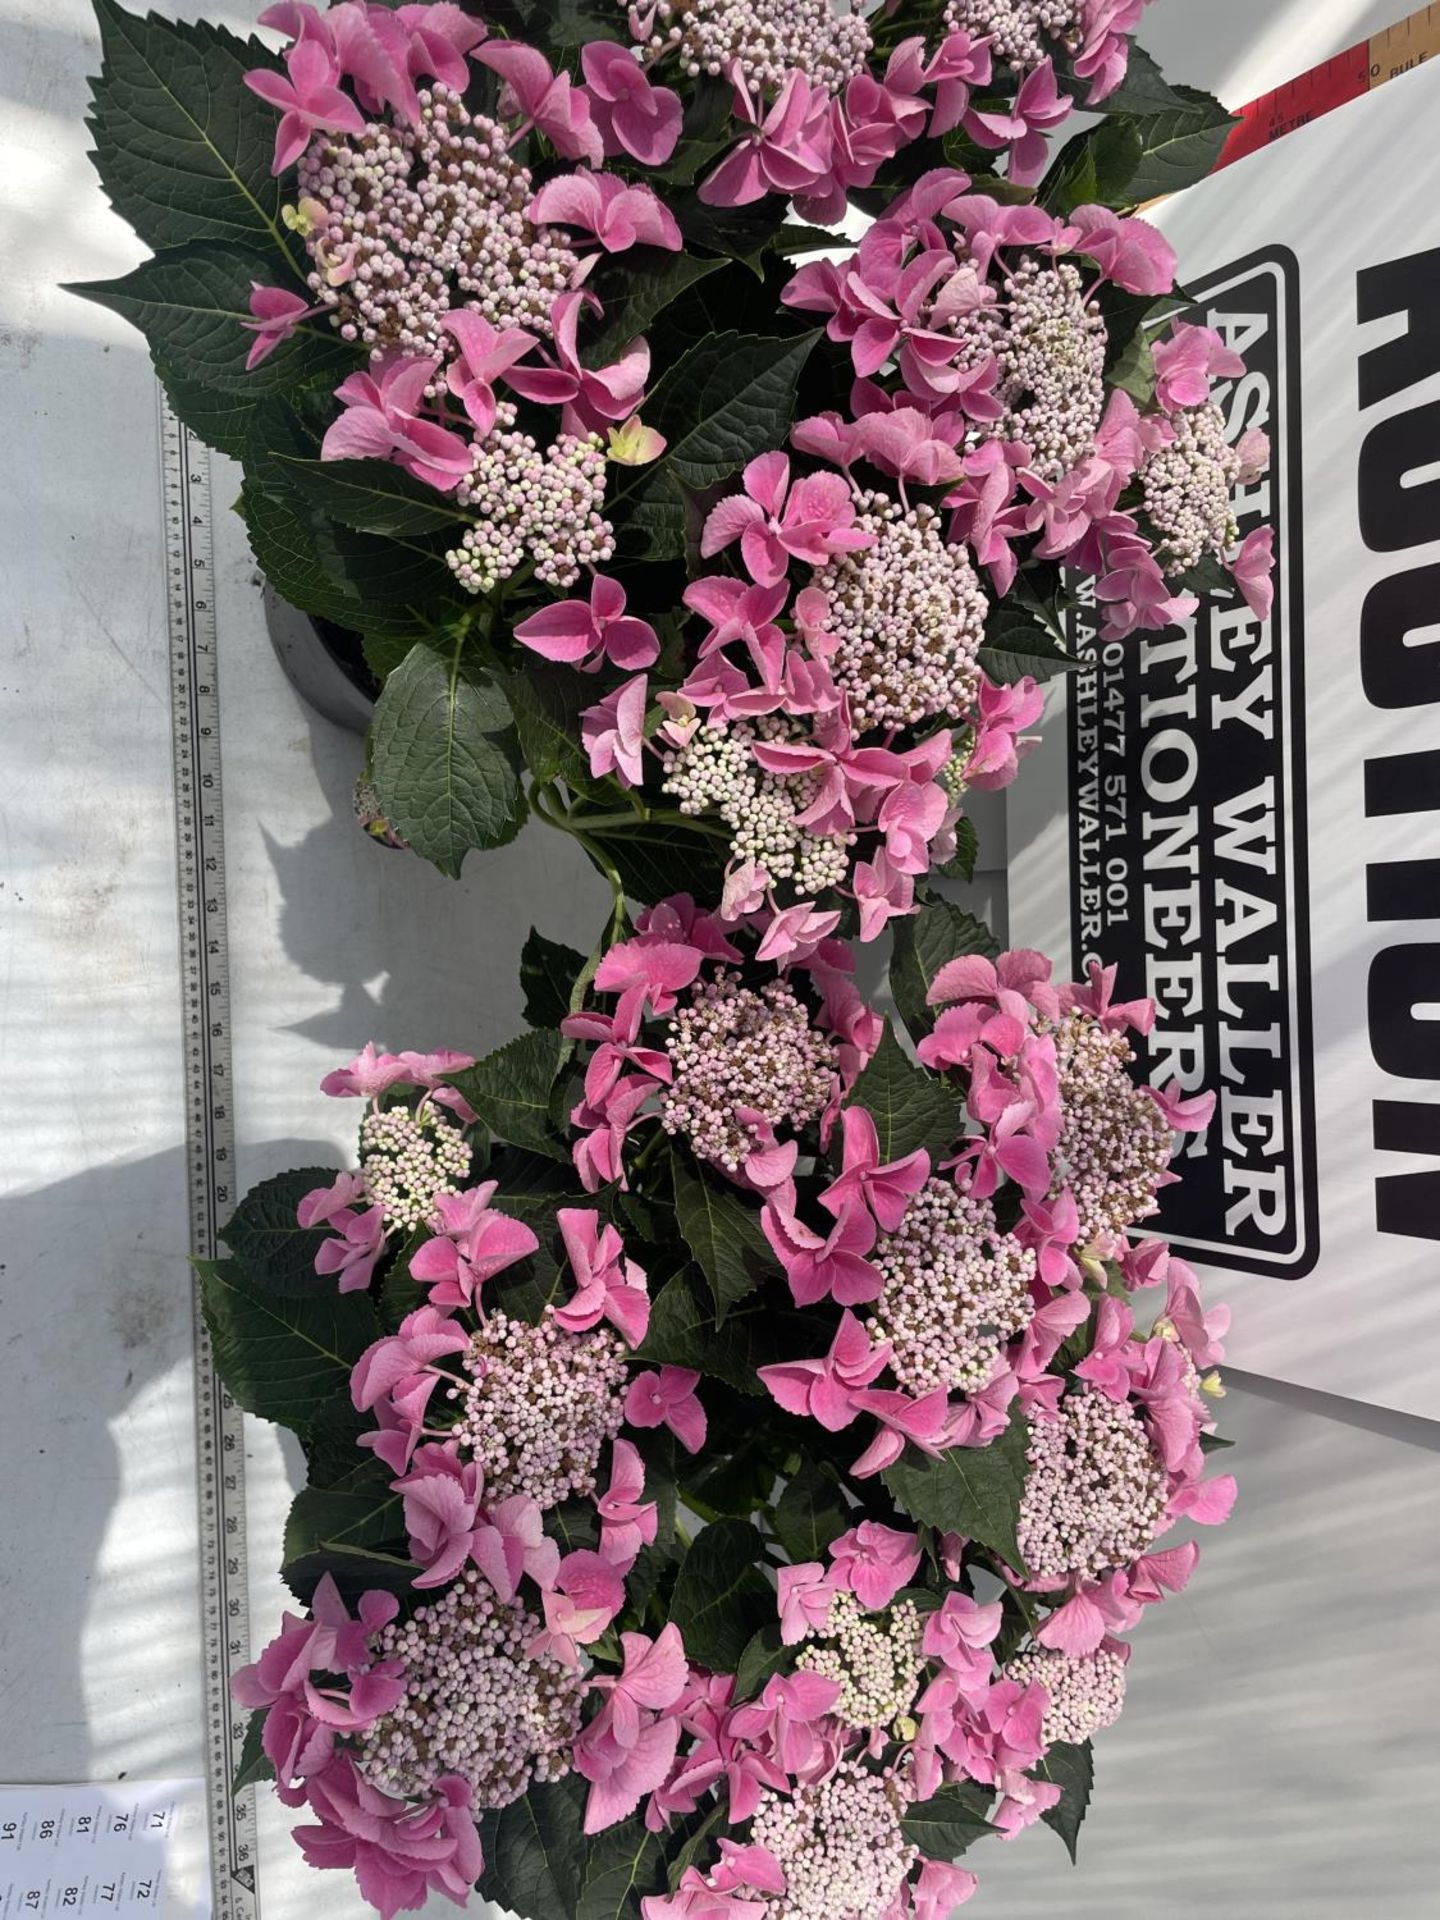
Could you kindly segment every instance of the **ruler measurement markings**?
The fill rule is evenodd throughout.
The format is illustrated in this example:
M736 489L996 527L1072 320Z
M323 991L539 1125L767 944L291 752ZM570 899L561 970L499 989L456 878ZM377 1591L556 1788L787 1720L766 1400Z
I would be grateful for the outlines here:
M1432 4L1312 68L1239 109L1241 122L1232 130L1217 165L1217 171L1348 102L1400 76L1440 54L1440 7Z
M192 1254L213 1259L220 1225L232 1206L234 1138L229 1051L230 986L227 949L215 601L208 457L160 398L162 489L166 560L185 1086L187 1196ZM229 1786L244 1738L246 1717L236 1715L229 1696L229 1678L249 1657L245 1548L243 1415L219 1381L196 1295L194 1354L207 1800L216 1920L259 1920L254 1847L254 1792L232 1797Z

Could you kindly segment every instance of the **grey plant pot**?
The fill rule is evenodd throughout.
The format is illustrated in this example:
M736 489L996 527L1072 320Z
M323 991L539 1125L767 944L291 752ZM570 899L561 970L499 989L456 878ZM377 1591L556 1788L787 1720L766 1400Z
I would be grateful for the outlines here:
M294 609L267 584L263 592L267 623L274 651L287 677L302 699L321 715L342 728L363 735L369 727L378 688L364 664L358 636Z

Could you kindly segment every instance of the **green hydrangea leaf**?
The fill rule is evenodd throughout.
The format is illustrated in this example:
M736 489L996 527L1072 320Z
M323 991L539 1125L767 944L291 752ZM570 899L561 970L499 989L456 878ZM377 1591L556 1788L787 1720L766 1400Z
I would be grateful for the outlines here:
M881 1162L891 1162L924 1147L935 1163L952 1150L960 1129L961 1115L953 1090L944 1081L911 1061L900 1045L888 1020L880 1045L853 1088L847 1104L868 1110L876 1126Z
M901 1509L916 1521L975 1540L1001 1556L1012 1568L1023 1569L1016 1529L1028 1471L1028 1425L1018 1414L995 1440L979 1448L952 1448L935 1458L911 1448L882 1477Z
M289 258L296 244L281 222L280 208L291 186L271 173L278 115L244 85L245 72L279 66L274 54L255 39L243 40L207 21L185 22L127 13L110 0L94 0L102 47L102 71L93 82L88 128L94 141L93 160L113 207L151 248L160 249L198 240L229 242L276 255L263 279L274 281L281 258Z
M515 837L528 812L520 778L520 757L509 706L493 679L469 657L462 641L454 641L446 650L419 645L390 673L376 707L371 734L372 775L384 814L412 848L450 877L457 877L468 851L499 847Z
M331 1397L348 1384L355 1361L383 1332L373 1305L364 1292L340 1293L333 1286L303 1295L277 1294L251 1276L238 1261L195 1262L200 1281L201 1303L217 1370L227 1388L244 1410L303 1434Z
M689 1659L716 1672L733 1672L751 1637L774 1616L776 1602L773 1590L759 1569L763 1556L763 1542L755 1526L739 1519L723 1519L705 1527L696 1537L680 1566L672 1598L670 1620L680 1629Z
M334 1184L334 1168L314 1167L288 1171L262 1182L248 1192L218 1235L253 1282L274 1293L305 1296L334 1289L335 1279L316 1275L313 1259L328 1235L324 1228L301 1229L295 1214L300 1201L311 1191Z
M937 1011L929 1006L927 997L934 979L944 965L958 956L979 953L994 959L1000 952L1000 943L983 921L948 900L932 899L918 913L896 922L888 981L895 1006L912 1038L918 1042L932 1031Z

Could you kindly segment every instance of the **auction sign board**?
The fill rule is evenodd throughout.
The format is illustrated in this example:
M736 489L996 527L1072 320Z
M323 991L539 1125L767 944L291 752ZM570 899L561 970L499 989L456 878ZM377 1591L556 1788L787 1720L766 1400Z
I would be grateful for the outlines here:
M1069 955L1077 978L1093 958L1119 966L1118 997L1153 996L1159 1011L1152 1035L1136 1042L1145 1079L1218 1093L1209 1132L1187 1138L1154 1228L1203 1269L1238 1311L1230 1358L1241 1368L1424 1415L1440 1415L1440 213L1430 129L1440 124L1440 61L1294 132L1151 213L1177 246L1195 313L1246 358L1247 372L1216 389L1232 439L1260 427L1273 441L1270 473L1239 496L1240 528L1273 527L1278 565L1274 611L1260 622L1235 592L1209 594L1182 628L1102 643L1095 614L1082 608L1069 635L1084 668L1053 689L1045 742L1009 796L1010 940Z

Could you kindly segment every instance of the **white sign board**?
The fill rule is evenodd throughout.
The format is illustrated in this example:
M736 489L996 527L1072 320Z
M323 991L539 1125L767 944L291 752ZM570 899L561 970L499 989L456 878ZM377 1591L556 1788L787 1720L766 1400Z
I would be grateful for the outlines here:
M1240 498L1241 531L1272 524L1279 558L1275 612L1262 624L1236 595L1211 595L1185 628L1102 646L1084 615L1072 638L1092 666L1053 695L1045 743L1009 796L1011 941L1069 955L1078 978L1092 955L1120 964L1120 997L1151 993L1161 1012L1141 1057L1146 1078L1215 1088L1220 1103L1208 1135L1190 1141L1156 1224L1237 1308L1236 1366L1420 1415L1440 1416L1440 208L1432 131L1440 121L1440 62L1305 127L1157 210L1202 317L1247 357L1248 374L1217 391L1233 434L1264 427L1275 446L1271 475Z

